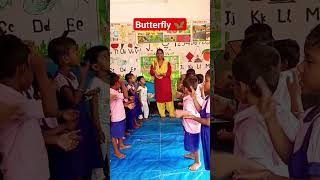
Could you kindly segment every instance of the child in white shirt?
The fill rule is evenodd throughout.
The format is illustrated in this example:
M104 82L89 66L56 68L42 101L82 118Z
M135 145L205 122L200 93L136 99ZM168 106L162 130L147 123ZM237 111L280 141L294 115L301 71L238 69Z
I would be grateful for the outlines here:
M145 120L149 118L149 105L150 103L148 95L148 90L146 86L145 85L145 80L143 76L139 76L137 79L137 81L139 84L139 86L137 90L139 94L139 96L140 104L141 104L144 117Z

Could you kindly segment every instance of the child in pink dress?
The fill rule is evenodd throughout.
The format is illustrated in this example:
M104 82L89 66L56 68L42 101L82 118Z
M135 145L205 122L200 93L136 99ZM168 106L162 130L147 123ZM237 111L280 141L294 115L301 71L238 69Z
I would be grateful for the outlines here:
M183 157L187 158L194 159L194 164L192 164L189 168L189 170L194 171L195 171L202 165L200 164L199 149L200 137L201 125L200 123L191 119L184 118L182 124L183 122L184 132L184 144L185 150L190 152L190 154L187 154ZM196 76L190 76L183 81L184 91L186 96L183 99L183 110L188 112L193 115L197 117L201 117L195 106L193 100L191 96L192 91L189 87L197 88L197 80ZM199 96L197 96L199 104L203 104L203 99Z

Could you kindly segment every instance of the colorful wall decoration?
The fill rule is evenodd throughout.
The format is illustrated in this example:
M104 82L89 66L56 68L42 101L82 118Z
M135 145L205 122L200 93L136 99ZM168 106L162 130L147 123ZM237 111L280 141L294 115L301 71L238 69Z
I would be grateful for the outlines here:
M187 25L187 30L181 31L143 31L135 32L132 27L132 24L118 23L111 23L110 49L111 71L118 73L123 75L131 71L134 75L143 75L149 83L153 83L153 80L149 73L150 67L150 63L154 61L155 59L156 50L159 48L163 49L165 54L165 58L171 62L172 68L172 81L173 93L175 96L176 84L177 80L179 79L181 74L183 74L190 68L196 69L196 73L205 74L210 67L210 25L209 21L190 21Z
M69 36L75 39L79 43L80 49L80 54L84 54L85 50L92 45L100 44L109 45L110 35L107 36L109 19L107 11L107 4L106 0L96 0L92 1L84 0L70 0L66 1L60 0L50 0L46 1L40 0L21 0L21 3L13 3L13 0L1 0L4 2L0 2L0 26L7 34L14 34L25 40L31 40L35 41L38 51L45 56L47 53L47 44L51 39L62 35L65 30L69 30Z

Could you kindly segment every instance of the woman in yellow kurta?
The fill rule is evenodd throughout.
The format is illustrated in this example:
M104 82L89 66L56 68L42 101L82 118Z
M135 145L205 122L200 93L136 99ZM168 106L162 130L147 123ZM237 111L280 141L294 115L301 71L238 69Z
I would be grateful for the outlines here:
M174 118L175 116L174 110L174 106L172 94L171 79L171 67L170 63L166 60L164 60L164 53L162 49L158 49L156 53L157 59L158 60L155 60L151 66L150 73L154 78L155 99L157 104L158 110L161 118L165 118L165 110L166 108L169 113L171 118Z

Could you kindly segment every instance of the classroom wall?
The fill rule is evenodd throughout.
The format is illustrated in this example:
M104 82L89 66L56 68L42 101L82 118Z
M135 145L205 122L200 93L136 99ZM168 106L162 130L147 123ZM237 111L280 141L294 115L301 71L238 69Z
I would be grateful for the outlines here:
M165 58L171 61L175 72L173 78L177 78L189 68L194 68L196 72L204 74L209 68L210 63L208 58L210 46L210 0L201 0L196 3L191 0L182 1L180 0L135 0L131 1L121 0L112 0L110 6L110 18L111 26L110 30L111 56L111 70L120 74L124 74L130 71L137 75L141 74L148 76L149 63L154 59L156 49L161 48L165 51ZM147 18L156 17L187 18L187 22L188 30L180 32L151 31L142 32L133 30L133 19L138 17ZM200 26L206 28L205 32L196 31L193 27ZM146 79L151 81L150 76ZM188 38L180 38L183 36ZM174 40L167 40L171 38ZM145 42L143 39L147 39Z
M262 0L258 1L248 0L216 0L221 2L221 23L225 32L229 32L229 40L234 40L243 39L244 35L244 30L253 23L257 23L261 22L271 25L275 39L279 39L290 38L295 40L299 43L302 55L303 53L303 47L305 39L307 35L313 27L320 23L320 2L315 0L294 0L296 1L288 0L285 2L282 0Z
M210 1L208 0L148 0L110 0L110 23L132 23L133 19L138 17L143 18L152 18L150 17L159 18L186 18L190 20L201 20L205 19L210 20Z
M99 42L98 33L99 35L99 5L101 5L100 0L69 0L65 1L55 0L6 0L0 2L0 27L7 33L14 34L26 40L32 40L39 44L44 43L43 46L51 39L62 35L65 30L69 30L70 32L69 36L74 38L81 44L98 44ZM100 8L106 11L104 6Z

